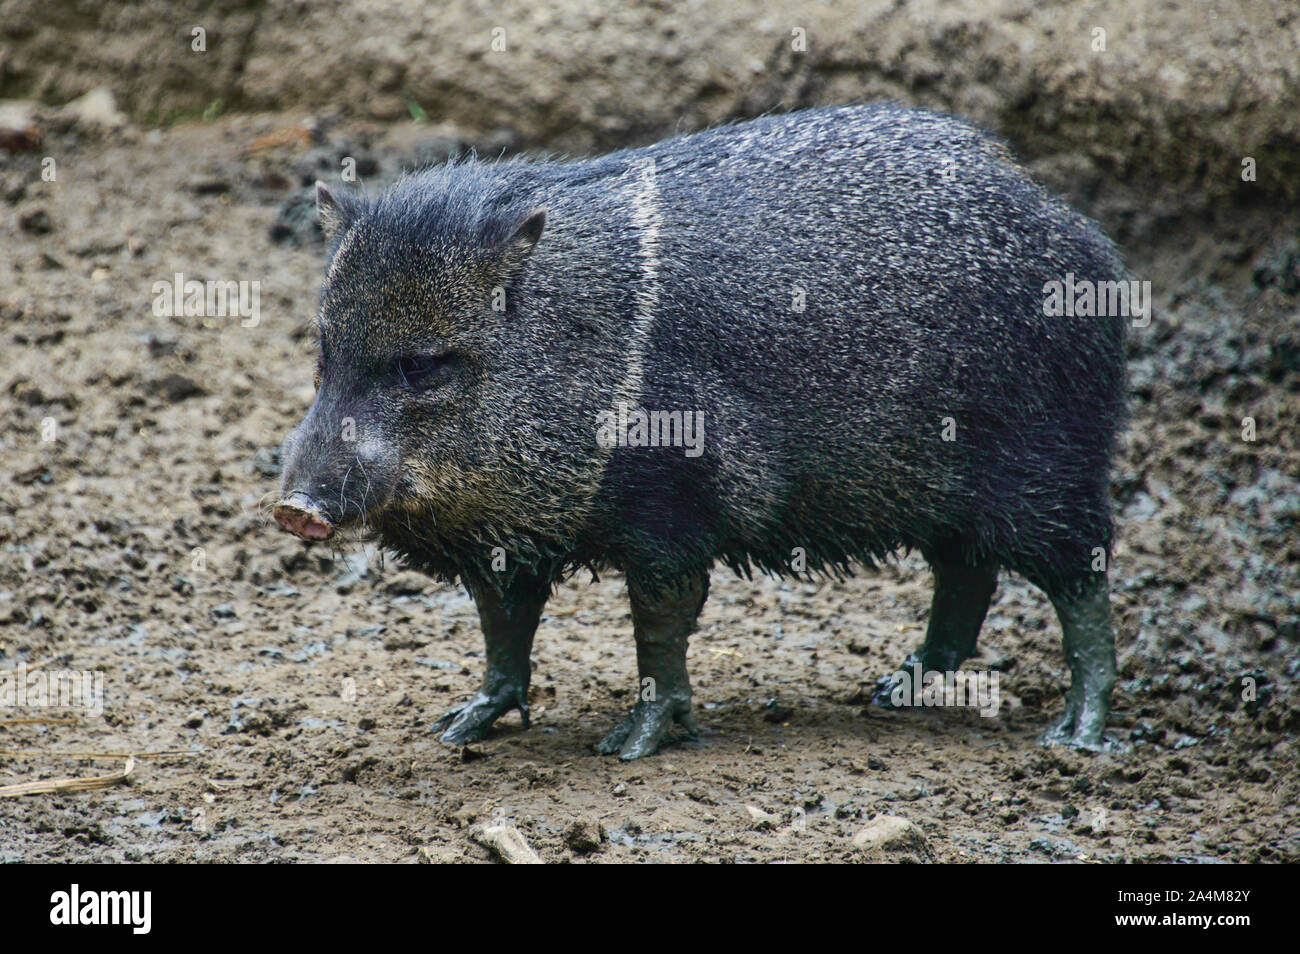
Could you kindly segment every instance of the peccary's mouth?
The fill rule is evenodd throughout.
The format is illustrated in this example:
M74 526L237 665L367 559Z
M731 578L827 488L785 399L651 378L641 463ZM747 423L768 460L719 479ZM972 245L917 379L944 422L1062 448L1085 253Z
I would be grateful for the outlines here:
M334 534L334 526L327 514L324 506L303 492L294 491L273 507L272 516L282 528L306 541L318 541L327 539Z

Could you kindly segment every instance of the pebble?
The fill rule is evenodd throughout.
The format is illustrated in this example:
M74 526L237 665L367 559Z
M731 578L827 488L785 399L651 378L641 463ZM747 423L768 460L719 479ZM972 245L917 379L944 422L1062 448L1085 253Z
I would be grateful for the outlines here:
M925 840L918 828L906 818L890 815L878 815L853 837L852 843L856 847L864 849L873 849L877 848L889 851L899 851L925 848Z

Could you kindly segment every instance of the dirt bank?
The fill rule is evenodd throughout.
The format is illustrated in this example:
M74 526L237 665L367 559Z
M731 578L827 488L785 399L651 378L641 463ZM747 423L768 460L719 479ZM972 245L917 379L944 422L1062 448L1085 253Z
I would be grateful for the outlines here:
M41 0L3 0L0 4L0 95L60 103L108 81L130 115L144 122L198 116L214 106L240 110L303 109L385 121L404 119L414 107L478 136L505 127L531 146L578 153L634 143L772 109L889 98L956 111L1008 136L1028 157L1069 156L1074 175L1131 180L1179 194L1227 195L1239 190L1242 157L1258 160L1257 195L1297 197L1300 179L1300 9L1284 0L1243 0L1228 7L1129 0L1059 3L1024 0L864 0L854 3L757 0L685 3L508 2L369 0L283 4L154 0L123 6L87 0L52 5Z

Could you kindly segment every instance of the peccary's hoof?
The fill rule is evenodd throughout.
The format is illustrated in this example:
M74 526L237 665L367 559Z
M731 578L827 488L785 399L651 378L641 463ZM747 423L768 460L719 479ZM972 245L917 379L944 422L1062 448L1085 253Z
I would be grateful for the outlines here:
M605 755L617 754L625 761L655 754L663 744L684 739L698 738L698 726L690 710L690 703L662 699L653 701L640 701L614 730L595 746L599 753ZM669 734L675 722L685 730L684 735L670 738Z
M899 671L879 678L870 699L870 703L878 708L893 709L897 708L894 701L895 690L902 684L903 680L900 673L910 674L920 660L914 652L906 658Z
M529 708L523 700L523 693L516 688L510 687L490 695L480 691L466 703L447 712L432 724L430 731L434 733L441 732L440 741L450 744L459 745L482 740L497 719L512 709L520 709L524 729L529 726Z
M1104 732L1104 719L1099 722L1093 721L1081 721L1067 712L1066 716L1040 736L1039 743L1047 747L1061 746L1083 751L1098 753L1122 753L1129 751L1129 746Z
M879 678L870 699L871 704L880 708L891 709L895 708L893 700L894 690L899 681L894 675Z

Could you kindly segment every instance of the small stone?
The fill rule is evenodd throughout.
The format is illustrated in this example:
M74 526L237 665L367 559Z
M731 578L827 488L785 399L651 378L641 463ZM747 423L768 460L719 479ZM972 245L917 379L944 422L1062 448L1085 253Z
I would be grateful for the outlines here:
M205 714L200 710L194 710L188 715L184 724L188 728L195 729L201 726L205 719Z
M541 859L515 827L504 825L495 825L471 829L471 836L475 841L487 848L501 861L508 864L542 864Z
M0 150L12 153L36 149L42 143L43 135L36 123L35 114L35 104L21 101L0 102Z
M905 851L925 848L925 841L920 831L908 820L899 816L885 815L878 815L853 837L852 843L856 848L873 849L877 848L889 851Z
M756 830L770 830L775 827L777 817L756 806L746 804L745 808L750 820L752 828Z
M101 87L92 90L63 107L62 112L72 117L79 123L107 128L116 128L125 124L127 118L117 109L114 95L106 88Z

